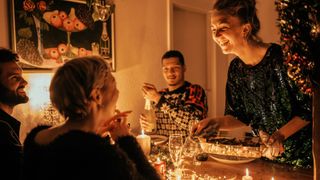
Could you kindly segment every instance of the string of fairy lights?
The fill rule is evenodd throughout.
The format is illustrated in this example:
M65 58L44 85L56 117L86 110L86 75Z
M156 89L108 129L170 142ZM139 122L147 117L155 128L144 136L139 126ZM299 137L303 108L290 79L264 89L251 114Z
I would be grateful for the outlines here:
M276 8L278 12L278 25L280 28L280 41L285 59L285 62L288 66L288 76L295 81L298 86L303 93L311 95L313 86L317 82L313 80L320 77L314 77L315 74L320 74L314 72L319 70L320 52L320 26L319 22L320 18L320 2L317 0L275 0Z

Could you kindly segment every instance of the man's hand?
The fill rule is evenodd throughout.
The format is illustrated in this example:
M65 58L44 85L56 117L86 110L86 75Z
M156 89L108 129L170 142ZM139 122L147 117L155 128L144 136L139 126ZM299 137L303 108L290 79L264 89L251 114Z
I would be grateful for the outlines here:
M148 120L145 114L141 114L140 117L140 123L141 129L145 131L145 132L148 131L146 132L152 131L152 127L153 129L152 125Z
M143 97L146 99L148 99L156 103L158 103L160 99L161 96L158 92L156 88L153 84L148 83L144 83L143 87L142 85L142 89Z

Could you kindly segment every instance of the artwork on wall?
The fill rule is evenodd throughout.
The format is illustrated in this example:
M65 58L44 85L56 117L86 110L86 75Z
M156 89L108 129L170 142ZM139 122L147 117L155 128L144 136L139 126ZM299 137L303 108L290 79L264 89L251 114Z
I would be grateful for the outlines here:
M52 69L58 67L72 58L93 55L101 55L109 64L115 72L114 29L114 4L107 4L106 1L100 0L88 6L88 1L80 0L10 0L11 12L10 18L11 26L11 43L12 47L20 56L20 62L22 67L27 70L40 69Z

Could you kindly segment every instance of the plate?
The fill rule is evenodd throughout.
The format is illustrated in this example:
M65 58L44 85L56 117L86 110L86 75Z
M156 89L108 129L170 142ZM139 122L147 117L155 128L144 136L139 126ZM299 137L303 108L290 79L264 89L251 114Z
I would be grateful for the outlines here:
M224 155L214 154L210 154L209 156L215 160L223 163L230 164L237 164L248 163L255 160L257 158L251 158L235 156Z
M156 145L158 145L166 143L168 141L168 137L161 135L157 135L153 134L148 136L152 137L151 138L151 141Z

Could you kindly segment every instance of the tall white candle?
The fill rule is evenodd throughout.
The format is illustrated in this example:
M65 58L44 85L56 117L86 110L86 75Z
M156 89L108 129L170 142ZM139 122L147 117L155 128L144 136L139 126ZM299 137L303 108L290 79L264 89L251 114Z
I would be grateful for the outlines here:
M139 134L136 138L142 149L145 155L149 155L150 153L151 144L151 140L150 136L149 136L145 134L144 133L143 129L140 136Z
M253 179L252 176L249 175L249 171L247 167L246 170L246 175L244 176L242 176L242 180L252 180Z

